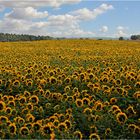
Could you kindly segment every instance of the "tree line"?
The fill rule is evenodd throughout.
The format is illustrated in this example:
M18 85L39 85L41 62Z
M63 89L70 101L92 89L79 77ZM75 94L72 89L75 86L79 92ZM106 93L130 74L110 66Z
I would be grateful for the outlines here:
M53 37L47 36L36 36L32 35L20 34L22 35L14 34L4 33L0 33L0 42L5 42L20 41L28 41L43 40L48 40L53 39Z

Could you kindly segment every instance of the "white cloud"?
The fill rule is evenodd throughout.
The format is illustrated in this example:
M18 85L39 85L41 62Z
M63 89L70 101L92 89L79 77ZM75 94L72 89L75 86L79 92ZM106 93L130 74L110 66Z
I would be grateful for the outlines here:
M10 7L14 7L11 12L5 14L4 18L0 21L0 32L4 32L22 34L44 35L48 35L58 37L91 37L96 35L93 31L89 31L81 29L80 24L83 20L90 20L94 19L108 10L114 9L112 5L103 4L96 8L97 9L90 10L86 8L80 9L75 11L60 15L49 15L47 11L41 12L37 10L37 7L43 6L49 6L58 7L63 4L72 4L78 2L80 2L80 0L67 0L69 1L62 0L58 1L54 0L48 0L48 4L46 1L40 1L40 4L39 2L35 0L35 2L32 1L32 6L31 4L31 0L28 3L23 1L19 2L13 2L12 4L12 0L9 2L11 3L2 2L10 5L8 6ZM108 27L103 25L102 29L102 33L103 31L104 33L108 31ZM46 18L45 20L40 19L40 21L39 22L38 18ZM38 4L38 6L34 6ZM58 3L58 5L55 4ZM33 20L36 19L38 20Z
M32 7L28 7L26 8L13 8L13 9L10 13L6 13L6 15L4 15L8 18L19 19L25 19L40 18L44 18L48 16L48 12L46 11L42 12L38 12L37 10Z
M98 16L106 12L106 11L114 9L115 8L111 5L105 4L104 3L102 4L98 7L96 9L90 10L86 8L81 9L71 12L69 12L77 18L77 19L82 20L89 20L94 19Z
M118 37L123 36L123 37L128 36L126 32L127 27L119 26L115 29L117 29L117 33L114 35Z
M103 32L104 33L108 31L108 27L106 26L102 26L100 30L100 32Z
M3 0L5 1L0 1L0 5L5 6L3 7L18 8L35 7L45 7L47 6L54 7L56 8L62 6L60 5L69 4L75 4L80 2L82 0L42 0L44 1L36 0L30 0L26 1L16 0L17 1L13 0Z

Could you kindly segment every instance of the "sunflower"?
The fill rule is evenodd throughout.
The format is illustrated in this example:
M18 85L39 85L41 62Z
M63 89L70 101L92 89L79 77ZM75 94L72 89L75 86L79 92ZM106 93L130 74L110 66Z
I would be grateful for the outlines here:
M44 94L45 98L49 98L51 95L51 94L50 90L46 90Z
M4 131L0 130L0 137L1 139L5 139L5 135L6 135Z
M22 105L26 103L27 101L26 97L21 96L19 99L19 103Z
M5 111L8 116L11 115L12 109L11 107L6 107Z
M105 133L106 137L107 136L111 134L111 129L110 128L106 128Z
M115 85L117 86L121 86L122 84L122 80L121 79L117 79L116 81L115 79Z
M59 123L59 120L57 119L56 118L53 122L54 127L57 128Z
M51 76L50 79L50 84L54 85L55 84L57 83L57 79L55 77Z
M90 126L90 134L93 133L97 133L97 131L98 131L96 126L95 125L91 125L93 126Z
M102 104L105 106L109 106L110 104L110 102L106 101Z
M7 118L9 117L4 116L0 116L0 124L2 122L3 123L7 123L9 119Z
M23 108L21 111L21 113L25 115L29 113L31 111L27 108Z
M115 115L117 115L117 114L122 112L120 108L113 111L114 116Z
M135 133L135 128L138 127L134 124L129 124L128 126L128 130L133 133Z
M64 114L60 114L58 119L59 119L60 122L64 122L65 120L65 115Z
M28 136L30 133L28 127L23 126L23 128L22 126L19 130L19 133L23 136Z
M37 105L39 101L39 100L38 96L34 95L32 95L29 99L29 100L32 104Z
M19 117L18 119L17 117L17 121L20 126L23 126L25 124L25 120L23 118Z
M83 101L83 105L90 105L90 99L85 97L81 100Z
M139 135L140 133L140 127L138 126L136 126L134 131L135 133L135 134Z
M32 110L31 111L33 110L33 106L32 103L27 103L27 105L26 105L28 110Z
M117 102L117 98L111 98L110 100L110 104L115 104Z
M66 86L64 89L65 94L66 93L70 92L71 88L70 90L70 86Z
M26 98L30 97L31 95L31 93L30 92L25 90L23 94Z
M69 104L72 104L74 101L73 96L68 96L66 100Z
M103 107L103 104L102 103L97 101L97 103L96 101L93 107L94 110L97 111L102 111Z
M15 101L9 101L8 104L8 106L13 107L15 107L16 103L15 105Z
M25 123L24 126L25 128L26 126L29 130L29 132L32 132L32 124L34 123L27 122L29 123Z
M12 96L10 96L8 97L9 101L13 101L14 99L14 97Z
M49 119L50 122L54 122L57 118L57 117L53 115L54 116L50 116Z
M67 127L67 129L71 129L72 125L70 121L69 120L65 120L64 124L65 123Z
M91 109L87 107L87 109L86 107L83 111L84 114L88 116L89 115L91 115L92 111L92 109Z
M45 106L48 111L52 106L52 104L50 103L46 103Z
M13 110L12 108L11 114L12 116L16 116L18 111L14 108Z
M26 115L26 121L29 122L34 122L35 118L32 114L31 115L30 113Z
M123 124L127 121L127 115L124 113L121 112L117 114L116 117L118 123L122 125Z
M100 140L100 138L98 134L96 133L92 133L91 135L90 133L89 139L92 140L93 139Z
M76 103L77 108L78 107L82 107L83 105L83 100L79 99L75 99L77 100L75 101Z
M134 110L133 106L130 105L127 109L126 108L127 114L128 116L132 116L136 114L136 112Z
M50 125L47 124L47 125L41 127L41 131L42 135L48 137L46 136L50 136L50 135L53 131L53 130Z
M15 80L12 85L13 85L13 87L17 88L21 85L20 84L19 80Z
M33 81L29 80L31 81L26 82L26 86L28 87L32 87L33 85Z
M5 102L1 101L0 102L0 112L4 111L6 109L6 105Z
M120 108L116 105L112 105L114 106L111 106L111 111L114 111Z
M68 97L67 93L65 93L62 95L62 98L65 102Z
M72 114L72 108L68 108L67 110L66 108L66 113L71 114Z
M10 123L8 126L8 130L10 134L15 135L17 130L16 125L15 123Z
M140 99L140 91L136 91L133 95L134 98L136 99Z
M73 137L74 135L74 139L78 139L82 140L83 137L81 132L77 130L76 132L75 130Z
M64 83L66 84L70 84L71 80L71 78L67 77L66 79L65 77Z
M41 128L41 124L38 122L34 122L32 125L32 127L35 132L39 132Z
M58 124L58 128L59 132L63 132L67 130L67 125L63 122Z
M54 105L54 108L53 108L55 112L59 111L61 107L58 103L55 107Z

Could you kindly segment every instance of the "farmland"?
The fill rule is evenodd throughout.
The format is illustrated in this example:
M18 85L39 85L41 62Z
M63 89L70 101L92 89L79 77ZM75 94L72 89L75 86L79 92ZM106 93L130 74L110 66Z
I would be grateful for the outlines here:
M102 40L80 40L52 40L44 41L22 42L6 42L0 43L0 138L8 139L9 138L48 139L129 139L138 139L140 135L140 120L139 116L140 112L140 42L132 41L118 41L112 40L108 41Z

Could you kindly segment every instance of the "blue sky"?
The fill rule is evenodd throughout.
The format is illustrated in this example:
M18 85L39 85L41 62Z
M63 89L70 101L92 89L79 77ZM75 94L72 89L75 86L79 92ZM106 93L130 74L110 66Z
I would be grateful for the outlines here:
M57 37L121 37L119 36L129 37L133 34L140 34L140 20L139 16L140 10L140 1L108 1L80 0L48 0L44 1L34 0L22 1L18 0L14 1L12 0L7 1L0 1L0 32L9 33L25 34L42 35L48 35Z

